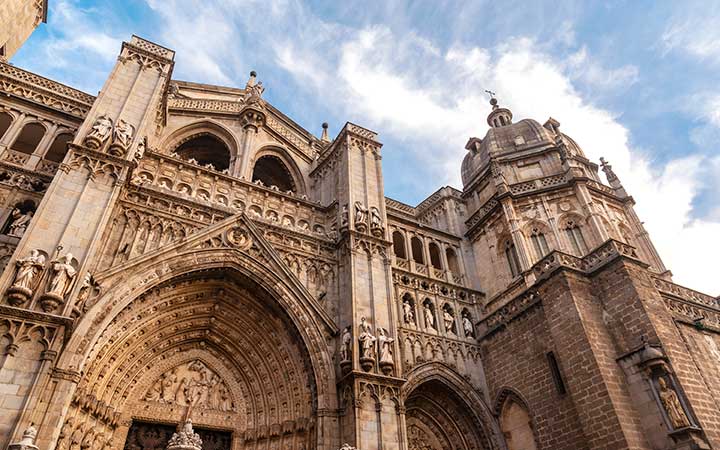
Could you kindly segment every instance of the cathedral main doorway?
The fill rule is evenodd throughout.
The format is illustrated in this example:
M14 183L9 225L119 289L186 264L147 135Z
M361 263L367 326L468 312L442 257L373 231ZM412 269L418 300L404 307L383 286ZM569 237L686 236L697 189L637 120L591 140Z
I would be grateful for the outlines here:
M177 429L177 425L137 421L133 421L128 433L124 446L124 450L165 450L170 439L173 434ZM231 450L232 446L232 432L212 430L195 427L194 430L200 437L203 443L203 450Z

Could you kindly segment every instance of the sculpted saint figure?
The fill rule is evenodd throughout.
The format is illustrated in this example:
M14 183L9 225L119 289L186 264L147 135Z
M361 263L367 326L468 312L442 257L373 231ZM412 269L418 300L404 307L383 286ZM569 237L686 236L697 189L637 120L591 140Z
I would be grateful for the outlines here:
M340 352L341 361L350 361L352 354L352 340L351 327L347 326L343 331L342 338L342 344Z
M659 396L662 403L672 424L673 429L677 429L690 426L689 420L680 402L676 392L668 386L666 380L662 378L658 378L659 392Z
M135 152L133 156L135 161L139 161L144 155L146 149L147 143L147 137L143 137L137 145L136 148Z
M407 298L403 300L403 311L404 319L405 323L412 324L416 323L415 322L414 314L413 310L412 305L408 299Z
M378 339L378 345L380 349L380 363L393 363L392 348L392 344L395 340L387 335L387 331L383 328L378 329L379 334Z
M355 219L354 219L356 224L361 223L366 223L367 219L367 211L364 207L361 201L356 201L354 205L355 213Z
M12 212L12 221L9 226L8 233L9 236L22 237L27 228L29 223L32 218L32 211L23 214L19 209L15 208Z
M370 327L367 323L365 318L363 317L360 325L361 333L359 337L360 345L360 358L372 358L374 355L373 350L376 340L375 336L371 332Z
M472 337L473 335L473 328L472 323L467 315L464 315L462 319L464 332L466 337Z
M48 293L64 298L68 291L72 282L76 275L76 270L71 263L72 263L73 257L71 253L67 253L66 255L52 262L52 269L53 275L50 282Z
M382 227L382 218L381 218L379 209L377 207L373 206L370 210L371 214L371 227L377 229L381 229Z
M424 310L425 324L426 328L433 329L435 329L435 319L432 308L428 302L424 306Z
M122 119L120 119L117 123L114 130L114 141L120 144L122 147L127 148L132 140L133 131L133 127Z
M37 436L37 430L32 422L29 427L24 431L20 442L19 443L21 447L26 446L34 446L35 440Z
M88 137L93 137L98 139L102 142L109 137L113 127L113 122L107 115L103 115L98 117L95 122L92 126L91 130L88 134Z
M12 286L25 289L30 290L36 277L45 267L45 257L36 249L31 251L29 256L18 260L16 263L18 269Z
M446 333L454 333L453 328L454 317L453 317L447 309L443 313L443 319Z
M349 216L348 207L346 203L342 208L341 219L341 226L343 226L343 227L348 225L348 218Z

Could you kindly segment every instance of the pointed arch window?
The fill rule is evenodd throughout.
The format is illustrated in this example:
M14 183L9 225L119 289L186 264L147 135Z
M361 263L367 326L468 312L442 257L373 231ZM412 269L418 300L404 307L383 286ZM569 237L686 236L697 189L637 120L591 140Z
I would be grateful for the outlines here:
M539 260L550 252L546 237L542 230L537 227L533 227L530 238L534 249Z
M514 244L510 238L505 243L504 248L505 256L508 262L511 274L513 278L517 277L521 272L519 259L517 253L516 248Z
M580 257L586 254L588 249L580 227L575 220L568 220L566 224L565 229L566 235L570 243L573 254Z

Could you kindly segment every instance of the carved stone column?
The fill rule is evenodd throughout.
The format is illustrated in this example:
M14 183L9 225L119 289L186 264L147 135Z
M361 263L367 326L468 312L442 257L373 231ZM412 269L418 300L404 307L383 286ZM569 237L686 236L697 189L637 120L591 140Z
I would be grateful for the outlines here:
M236 177L246 177L250 182L252 177L252 173L249 165L250 155L253 149L253 145L254 139L260 129L265 123L265 113L260 110L253 107L246 107L240 114L240 120L243 127L243 132L241 148L242 153L238 159L236 156L235 164L232 170L232 175Z

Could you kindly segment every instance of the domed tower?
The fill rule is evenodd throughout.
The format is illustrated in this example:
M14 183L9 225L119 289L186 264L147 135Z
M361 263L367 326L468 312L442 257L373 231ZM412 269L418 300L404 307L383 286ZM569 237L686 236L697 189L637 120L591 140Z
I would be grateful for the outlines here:
M530 268L550 251L557 250L581 257L611 238L628 243L637 248L640 256L656 273L667 273L664 266L633 210L634 201L625 191L609 165L603 162L610 186L603 184L598 173L598 165L588 160L578 143L560 131L560 123L551 117L542 125L533 119L524 119L514 123L511 110L498 105L497 99L491 98L492 110L486 119L490 128L483 139L471 137L465 147L468 151L461 168L464 196L468 203L467 234L471 240L480 284L491 297L516 286L524 286L532 281Z

